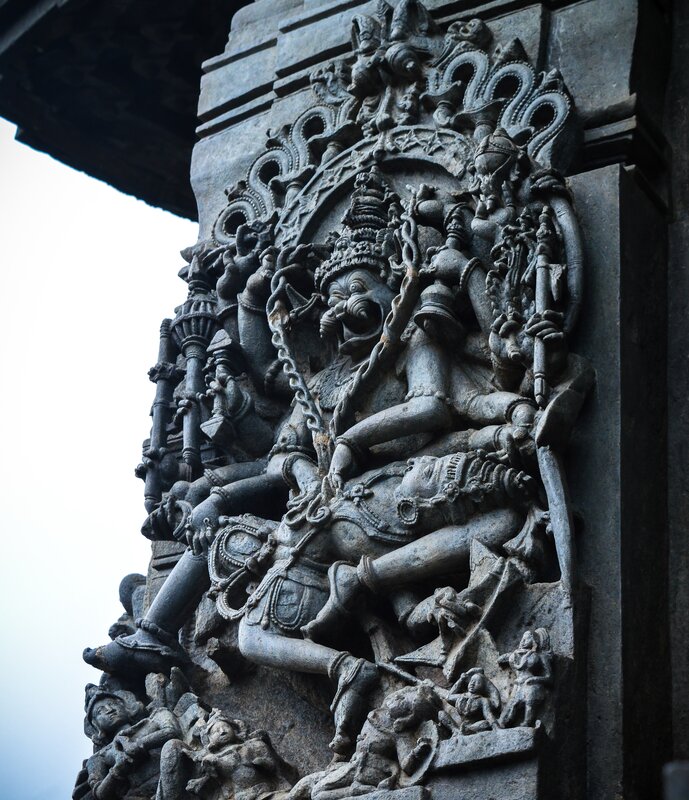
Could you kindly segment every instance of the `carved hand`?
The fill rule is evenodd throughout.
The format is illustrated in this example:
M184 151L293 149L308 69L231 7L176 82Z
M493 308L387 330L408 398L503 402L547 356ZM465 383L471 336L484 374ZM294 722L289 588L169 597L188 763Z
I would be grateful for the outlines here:
M536 339L543 342L546 350L546 357L549 364L549 373L556 374L563 368L567 357L567 352L565 335L563 331L564 323L564 317L562 313L552 310L546 310L541 313L534 313L525 325L522 350L533 352L533 343ZM529 359L533 356L529 355Z
M217 774L217 768L221 760L216 756L212 754L208 754L201 759L202 766L207 775L213 776Z
M536 313L532 315L526 324L524 329L526 334L532 337L540 339L550 346L559 345L564 341L563 324L563 315L559 312L552 310L547 310L542 313Z
M199 555L206 552L214 540L217 528L218 521L205 516L202 520L196 520L192 513L192 517L186 528L186 540L187 544L195 555Z
M122 748L125 754L133 760L137 760L146 755L147 754L147 750L145 746L139 742L124 740L122 743Z
M494 320L489 337L489 345L492 353L501 361L506 361L516 363L522 363L524 355L520 346L519 335L522 329L522 320L519 314L511 312L507 314L501 314Z

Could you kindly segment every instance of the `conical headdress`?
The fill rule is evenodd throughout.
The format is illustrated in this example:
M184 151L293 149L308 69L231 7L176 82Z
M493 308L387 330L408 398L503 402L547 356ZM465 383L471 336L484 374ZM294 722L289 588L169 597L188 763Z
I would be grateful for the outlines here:
M389 260L394 251L393 237L395 229L400 224L401 204L399 196L391 191L378 168L374 166L368 171L360 173L357 177L349 208L343 218L344 228L336 237L331 256L318 267L315 274L316 284L320 292L337 276L354 269L366 269L387 279L391 270Z

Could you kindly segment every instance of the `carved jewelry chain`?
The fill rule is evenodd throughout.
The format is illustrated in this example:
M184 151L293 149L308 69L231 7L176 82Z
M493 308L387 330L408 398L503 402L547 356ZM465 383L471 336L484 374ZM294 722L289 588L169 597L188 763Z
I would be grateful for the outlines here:
M403 242L402 254L406 269L399 292L392 302L391 310L385 320L382 334L372 351L368 360L361 365L349 387L335 409L330 427L333 440L340 436L347 430L354 411L354 403L360 401L363 395L370 387L379 374L379 367L385 368L397 352L402 336L418 299L418 295L420 252L416 238L417 227L412 215L415 203L415 194L410 203L410 212L405 218L401 233Z
M271 340L278 353L278 357L297 402L303 410L307 428L311 431L318 461L319 471L324 474L328 471L331 455L330 441L323 419L291 352L283 321L287 315L284 303L281 296L286 286L286 279L284 273L289 267L285 269L277 272L273 279L274 289L267 303L267 318L272 335Z

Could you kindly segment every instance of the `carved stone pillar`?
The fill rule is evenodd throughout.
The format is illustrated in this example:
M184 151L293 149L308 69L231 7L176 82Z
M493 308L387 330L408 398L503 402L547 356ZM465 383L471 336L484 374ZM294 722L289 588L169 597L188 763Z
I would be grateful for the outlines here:
M150 608L136 633L86 653L85 659L115 676L137 679L181 666L201 701L195 740L186 728L165 746L158 797L252 791L263 785L251 770L245 788L234 783L254 728L271 735L265 790L293 800L382 800L656 798L661 790L661 768L673 755L668 590L666 145L660 130L665 73L662 60L650 69L645 52L663 50L667 27L661 4L600 0L553 3L358 2L258 1L236 12L225 51L204 64L191 177L199 208L200 237L184 277L191 289L171 328L187 365L174 394L184 411L167 425L166 440L183 480L165 483L144 527L162 553L190 544L166 582L149 578ZM223 742L214 739L213 725L224 714L247 721ZM213 345L218 296L222 300L223 330ZM278 766L272 746L297 772Z

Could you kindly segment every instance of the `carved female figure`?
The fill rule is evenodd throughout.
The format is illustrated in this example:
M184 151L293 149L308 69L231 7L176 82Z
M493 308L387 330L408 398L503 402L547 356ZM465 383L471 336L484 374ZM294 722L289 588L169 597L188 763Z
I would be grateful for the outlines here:
M476 668L462 675L457 683L451 688L448 700L454 704L459 716L459 731L464 735L488 731L499 726L498 716L500 712L501 704L500 694L495 686L484 674L482 668Z
M545 629L541 628L534 631L527 630L523 635L518 648L514 652L500 656L498 663L503 665L508 664L516 674L516 680L514 692L501 717L501 724L505 727L519 726L532 727L537 724L536 714L546 699L552 679L552 654L549 635Z

